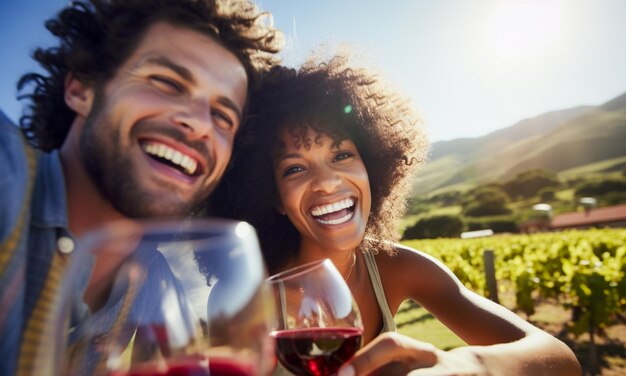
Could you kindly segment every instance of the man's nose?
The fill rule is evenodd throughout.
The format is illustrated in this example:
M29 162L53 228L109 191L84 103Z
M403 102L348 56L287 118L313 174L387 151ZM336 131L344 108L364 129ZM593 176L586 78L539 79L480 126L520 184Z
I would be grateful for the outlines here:
M213 117L211 115L211 110L209 105L191 102L183 109L182 109L175 114L173 119L176 124L184 128L191 138L196 139L210 138L214 129Z

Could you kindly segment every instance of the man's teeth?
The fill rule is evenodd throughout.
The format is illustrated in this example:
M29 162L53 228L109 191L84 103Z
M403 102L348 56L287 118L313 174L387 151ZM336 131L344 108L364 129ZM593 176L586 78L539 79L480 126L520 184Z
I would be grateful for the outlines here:
M142 145L143 150L148 154L170 161L170 162L183 168L188 175L192 175L196 172L197 166L197 162L193 159L189 157L170 147L160 143L146 143Z
M342 200L341 200L331 204L316 206L311 210L311 214L316 217L335 212L354 206L354 198L347 198Z

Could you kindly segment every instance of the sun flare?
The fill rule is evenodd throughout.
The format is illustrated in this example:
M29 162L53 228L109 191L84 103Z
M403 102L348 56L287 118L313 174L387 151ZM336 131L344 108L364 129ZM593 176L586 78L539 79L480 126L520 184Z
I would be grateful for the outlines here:
M536 57L558 41L563 25L563 14L564 10L561 2L553 0L522 0L516 1L504 0L495 3L487 21L485 25L485 44L491 51L494 57L505 60L523 60Z

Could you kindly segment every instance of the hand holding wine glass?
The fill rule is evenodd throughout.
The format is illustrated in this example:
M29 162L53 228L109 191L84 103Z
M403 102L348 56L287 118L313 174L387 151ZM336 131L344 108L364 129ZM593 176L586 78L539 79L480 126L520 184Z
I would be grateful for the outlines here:
M254 230L247 223L222 220L197 220L181 222L125 222L108 226L85 237L69 272L73 276L81 275L80 270L93 262L93 270L83 295L90 312L79 319L73 317L68 343L66 375L160 375L239 375L244 376L267 375L274 366L273 342L269 334L269 324L273 317L274 302L265 280L266 274ZM81 289L79 278L69 278L64 291Z
M326 259L296 267L268 278L274 292L277 306L278 321L272 335L276 341L276 350L280 363L286 368L297 375L325 376L334 375L342 364L351 358L361 345L363 328L360 314L350 291L343 278L330 260Z

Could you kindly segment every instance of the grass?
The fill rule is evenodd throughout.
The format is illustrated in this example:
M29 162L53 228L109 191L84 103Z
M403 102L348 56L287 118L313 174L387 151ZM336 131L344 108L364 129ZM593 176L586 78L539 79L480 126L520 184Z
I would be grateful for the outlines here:
M429 313L423 308L416 305L415 303L407 301L400 308L395 318L395 320L398 325L398 332L421 341L430 343L441 349L446 350L466 345L466 343Z
M592 175L596 174L605 175L601 173L611 172L611 170L615 169L619 170L619 167L623 166L626 162L626 157L622 157L618 158L612 159L584 165L569 169L559 172L558 176L563 179L581 177L587 178Z
M574 201L574 197L575 189L573 188L567 188L569 189L565 189L558 191L557 191L555 195L558 200L563 201L572 202Z

